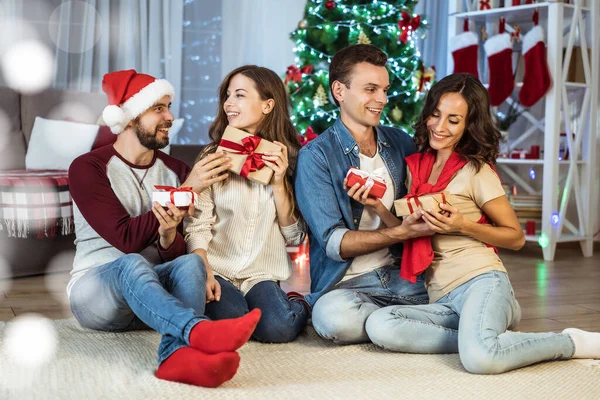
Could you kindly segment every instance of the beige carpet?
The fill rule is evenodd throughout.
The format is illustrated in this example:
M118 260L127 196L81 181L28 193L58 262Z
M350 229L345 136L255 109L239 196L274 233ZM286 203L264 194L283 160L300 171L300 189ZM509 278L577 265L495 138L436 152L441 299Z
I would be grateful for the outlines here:
M0 399L193 399L315 399L358 398L381 399L545 399L600 399L600 366L598 362L563 361L545 363L497 376L475 376L464 371L457 355L410 355L385 352L372 345L335 346L321 340L310 327L294 343L282 345L269 345L250 343L241 349L242 363L235 378L218 389L205 389L158 380L153 375L156 365L156 350L160 336L150 331L117 334L97 332L81 328L74 319L54 321L59 337L59 347L55 358L37 373L28 372L8 362L5 354L0 354ZM5 323L0 323L0 349L4 338Z

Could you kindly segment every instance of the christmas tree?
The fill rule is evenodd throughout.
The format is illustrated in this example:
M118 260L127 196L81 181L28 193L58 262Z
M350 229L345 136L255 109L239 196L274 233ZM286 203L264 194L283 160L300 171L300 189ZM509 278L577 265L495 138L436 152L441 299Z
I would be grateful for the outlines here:
M339 115L338 109L329 96L328 70L331 59L337 50L352 44L371 43L385 51L389 58L387 67L390 73L389 101L382 115L382 124L399 127L412 134L411 124L421 109L426 90L434 79L434 68L425 68L415 45L416 35L423 35L426 22L413 13L417 0L307 0L304 18L298 24L298 28L290 34L295 43L296 64L288 67L285 80L290 96L292 120L304 142L327 129Z

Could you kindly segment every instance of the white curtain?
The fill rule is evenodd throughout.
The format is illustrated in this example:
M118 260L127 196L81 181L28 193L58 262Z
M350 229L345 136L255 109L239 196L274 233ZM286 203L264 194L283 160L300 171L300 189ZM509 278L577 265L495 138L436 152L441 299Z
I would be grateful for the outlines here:
M79 91L100 91L102 76L111 71L125 69L135 69L139 72L166 79L174 86L176 94L180 94L181 82L183 20L183 0L87 0L86 4L76 1L59 4L52 11L49 27L52 35L52 28L56 32L55 87ZM179 114L179 96L175 97L172 107L174 114Z
M422 15L427 19L428 27L426 31L426 36L423 40L419 40L418 44L422 59L426 66L435 66L437 75L436 79L438 80L445 76L446 71L447 57L448 13L448 1L430 0L420 0L415 9L415 14Z
M306 2L297 0L222 0L223 11L222 16L222 48L221 67L222 77L237 67L246 64L255 64L269 68L281 75L285 73L288 66L294 62L295 56L292 50L295 44L288 36L297 27L298 23L303 17Z

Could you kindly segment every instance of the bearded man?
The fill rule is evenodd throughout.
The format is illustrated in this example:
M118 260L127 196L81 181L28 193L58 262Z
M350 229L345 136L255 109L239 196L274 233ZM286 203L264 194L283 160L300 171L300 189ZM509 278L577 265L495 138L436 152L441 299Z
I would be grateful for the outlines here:
M206 295L206 270L202 258L195 254L185 255L186 247L182 232L182 220L194 212L193 202L185 211L168 202L166 209L151 200L155 185L188 186L199 192L215 182L225 179L226 175L221 174L227 167L227 158L220 154L211 155L195 165L192 174L186 164L158 150L169 144L168 132L174 118L169 108L175 91L168 81L128 70L105 74L102 85L110 104L103 112L103 120L118 137L114 144L105 146L76 158L69 168L69 184L73 203L76 232L76 257L67 290L73 315L83 327L112 332L151 328L163 335L158 351L158 369L155 374L160 379L214 388L235 376L239 364L238 349L249 339L260 317L259 309L234 320L210 321L204 314Z

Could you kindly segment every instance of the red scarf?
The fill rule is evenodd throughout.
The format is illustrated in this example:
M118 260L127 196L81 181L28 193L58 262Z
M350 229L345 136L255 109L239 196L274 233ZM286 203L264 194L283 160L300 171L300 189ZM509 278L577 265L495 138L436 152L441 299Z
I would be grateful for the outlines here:
M412 178L412 183L409 192L404 198L409 198L443 191L459 170L467 164L467 160L454 152L446 162L436 183L433 185L427 182L432 171L436 156L432 150L427 152L417 153L411 155L406 158L406 162ZM401 277L413 283L416 283L416 277L428 268L434 257L430 236L404 240L404 246L400 274ZM484 213L478 223L488 223L487 217Z

